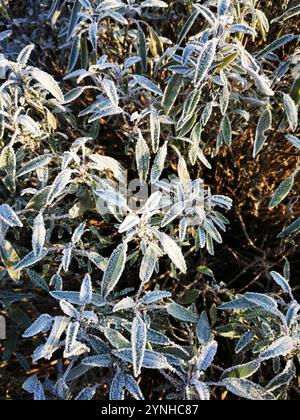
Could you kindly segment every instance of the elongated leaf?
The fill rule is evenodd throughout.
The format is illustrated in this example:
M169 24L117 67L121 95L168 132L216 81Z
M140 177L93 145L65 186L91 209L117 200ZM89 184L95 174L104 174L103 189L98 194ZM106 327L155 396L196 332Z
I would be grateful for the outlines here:
M141 281L146 284L151 278L154 272L158 259L156 250L154 246L150 244L147 249L141 263L139 276Z
M2 204L1 206L0 204L0 219L9 226L12 227L23 227L23 225L19 218L10 206L6 204Z
M125 267L127 250L128 248L127 244L120 244L111 255L106 271L105 271L101 285L101 292L103 297L105 298L109 295L116 285L121 277Z
M82 305L86 305L90 303L92 299L92 285L91 276L88 274L86 274L83 280L80 291L80 301Z
M157 231L155 231L156 235L158 238L162 246L165 253L167 254L174 264L181 272L186 273L187 269L186 264L184 257L180 248L173 239L172 239L167 235L161 232Z
M46 235L46 230L44 222L43 214L39 212L39 215L35 218L34 222L32 240L32 245L33 251L36 256L40 255L44 247Z
M298 108L294 101L293 100L289 95L285 94L283 98L285 112L286 112L287 119L290 127L293 132L297 130L298 124Z
M266 139L267 138L265 133L271 128L272 122L272 115L270 110L266 109L262 114L259 120L255 136L255 142L254 146L253 157L256 157L261 150L265 143Z
M245 399L250 400L275 400L275 397L269 392L268 392L262 387L252 382L247 379L229 378L223 381L224 384L229 391L238 396Z
M203 311L199 319L196 330L198 339L200 343L205 345L209 343L211 339L211 330L209 322L208 317L205 311Z
M166 141L165 143L159 150L155 158L151 171L151 183L154 184L158 181L163 171L165 166L165 162L167 155L167 150L168 144Z
M171 303L167 305L167 310L168 314L179 320L184 322L197 323L198 319L196 315L189 310L182 306L178 304L174 303Z
M294 182L295 181L294 176L289 176L286 180L282 182L274 194L273 198L272 199L269 204L269 208L273 208L280 204L287 196L293 188Z
M48 165L52 158L52 155L48 154L40 156L39 156L35 158L30 161L18 171L17 176L18 177L20 177L26 174Z
M145 140L142 135L140 135L137 141L135 152L137 169L138 171L140 182L143 183L146 181L148 174L149 170L150 158L150 153L149 148Z
M216 53L217 42L216 39L214 39L209 41L205 44L203 49L199 56L195 72L194 80L194 84L198 87L201 83L206 77L210 68L214 61Z
M44 89L51 93L59 102L63 103L64 101L64 97L62 92L59 86L52 76L45 72L37 68L33 68L31 72L32 77L38 81Z
M284 336L277 340L268 347L264 351L260 353L260 359L263 360L267 360L272 359L276 357L283 356L285 356L292 352L295 346L295 341L292 337L286 336Z
M131 338L132 350L133 366L134 372L134 376L137 377L141 374L141 366L142 368L145 353L147 340L147 327L145 323L140 316L136 316L133 321L132 326Z

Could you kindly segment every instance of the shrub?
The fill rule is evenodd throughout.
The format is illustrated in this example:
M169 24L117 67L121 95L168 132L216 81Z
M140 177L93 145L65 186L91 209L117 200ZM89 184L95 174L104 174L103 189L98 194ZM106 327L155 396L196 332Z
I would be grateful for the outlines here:
M56 373L51 368L48 375L28 375L22 387L36 399L89 400L95 397L119 400L127 398L146 399L154 393L165 399L219 399L221 391L227 390L228 395L253 400L293 399L293 393L299 394L295 382L299 349L299 305L290 280L290 265L286 259L283 276L274 270L289 253L296 256L300 220L297 216L297 177L299 170L298 108L299 102L299 34L293 24L300 12L299 7L288 4L274 7L277 17L271 22L255 1L221 0L202 3L187 1L111 1L79 0L62 2L54 0L46 13L36 10L35 3L27 3L26 22L42 22L41 33L50 33L49 43L25 36L17 48L14 22L10 19L11 6L8 1L1 41L0 76L0 140L1 202L0 207L1 303L12 324L13 338L16 327L22 334L17 341L8 340L2 360L10 360L13 352L26 372L30 371L30 360L22 353L31 348L33 365L39 366L54 358L58 361ZM269 200L269 209L278 214L289 194L295 194L288 204L288 215L273 238L270 247L282 247L282 257L273 264L262 252L263 274L282 288L279 295L270 284L258 284L260 291L237 292L230 288L230 278L218 283L213 269L217 264L218 253L229 246L225 243L235 206L233 191L207 174L225 157L231 157L241 138L248 142L247 153L257 160L276 142L284 155L292 155L293 160L284 162L280 170L285 179L266 180L276 186ZM224 340L236 340L235 352L222 360ZM252 241L242 220L243 233L251 251L261 252ZM145 382L146 368L158 372L157 379ZM283 36L279 21L291 22L291 28ZM239 265L239 247L233 252ZM50 69L39 61L51 62Z

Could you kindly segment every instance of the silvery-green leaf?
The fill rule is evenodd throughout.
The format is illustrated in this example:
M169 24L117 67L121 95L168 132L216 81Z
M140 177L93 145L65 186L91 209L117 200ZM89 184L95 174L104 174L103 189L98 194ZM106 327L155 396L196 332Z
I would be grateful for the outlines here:
M161 96L163 96L163 92L152 82L150 80L143 76L137 75L135 75L134 78L137 83L144 89Z
M185 322L196 323L198 322L198 318L194 313L182 306L176 303L169 303L166 308L168 313L168 314L181 321Z
M197 369L201 371L206 371L211 365L216 355L218 347L218 343L216 341L212 341L202 347L201 353L197 362Z
M62 194L65 189L70 182L72 173L72 171L68 169L66 169L59 174L54 181L49 191L47 199L48 204L52 204L52 203L58 196Z
M140 182L143 183L146 181L148 174L149 170L150 158L150 153L149 148L145 140L141 134L140 134L137 141L136 145L135 154L137 168L139 176Z
M26 338L32 337L40 333L46 333L51 328L53 320L51 316L47 314L43 314L24 332L22 336Z
M34 44L31 44L22 49L17 58L17 62L25 66L26 65L35 46Z
M17 123L21 125L31 134L36 137L41 136L41 133L40 128L37 122L35 122L32 118L27 115L20 115L17 120Z
M19 263L18 262L14 268L16 270L22 270L35 264L41 260L48 254L48 251L45 247L40 253L39 255L35 255L35 253L33 252L28 253Z
M192 384L196 390L200 400L206 401L210 400L210 394L208 386L203 382L200 381L196 379L192 379Z
M160 125L160 121L159 116L156 110L152 108L150 115L150 130L151 136L152 148L154 153L158 153L157 152L159 148L160 138L160 132L161 130Z
M212 204L218 206L227 210L229 210L231 209L233 204L233 200L230 198L226 196L222 195L213 195L211 198Z
M267 311L272 311L270 312L276 311L278 306L276 301L272 298L266 295L261 293L257 293L247 292L244 296L247 301L260 307L266 310Z
M146 72L147 70L147 43L145 34L141 27L138 28L137 39L137 46L138 54L140 58L140 62L142 67L143 72Z
M180 247L178 246L176 242L167 235L162 232L156 231L155 232L155 233L157 237L160 242L165 254L167 254L176 267L183 273L186 273L187 269L186 263Z
M300 217L297 219L290 225L281 232L278 236L279 238L283 238L287 237L292 234L296 232L300 229Z
M255 142L254 146L253 157L256 157L261 150L265 143L266 139L266 131L270 130L272 125L272 115L270 110L266 109L261 115L257 126L255 137Z
M220 306L219 307L220 310L242 310L251 309L256 306L255 305L255 304L250 302L244 298L239 298L223 304Z
M51 75L37 68L33 68L31 72L31 76L39 82L42 87L53 95L59 102L63 103L64 101L64 97L62 92L58 84Z
M254 336L254 332L252 331L247 331L247 332L243 334L236 345L235 350L235 351L237 354L244 350L252 340Z
M166 141L162 147L161 147L156 155L151 171L151 183L154 184L158 181L163 171L165 166L165 162L167 155L167 150L168 144Z
M289 283L283 276L278 273L274 271L273 270L270 274L275 282L281 287L281 289L293 299L293 296L291 287Z
M218 16L221 17L226 15L230 6L231 0L218 0Z
M223 242L222 238L220 234L210 219L206 219L203 224L203 227L209 235L210 236L218 243L222 243Z
M135 307L135 303L133 299L131 297L128 297L124 298L114 306L113 311L114 312L115 312L132 309L133 308Z
M197 63L194 79L194 84L198 87L201 83L206 77L210 68L214 61L216 53L217 41L218 40L214 39L209 41L204 45L203 49L200 54Z
M147 283L151 278L154 272L158 259L156 250L155 246L154 246L150 244L147 248L147 249L141 263L139 275L140 279L143 283Z
M226 145L231 146L232 140L232 128L231 123L227 115L226 114L222 120L221 126L221 130L223 138L223 139Z
M273 378L268 384L265 389L271 392L272 392L284 386L284 387L288 387L293 378L295 377L296 373L296 369L294 364L292 360L289 360L284 370Z
M92 285L91 276L88 274L86 274L83 280L80 291L80 301L82 305L89 305L92 299Z
M115 84L112 80L106 79L105 78L102 82L102 84L106 94L110 100L113 105L113 106L117 108L119 105L119 99L117 91Z
M68 246L64 248L62 254L62 266L64 271L67 272L69 269L71 263L72 257L72 251L73 251L72 247Z
M129 230L133 228L140 223L140 219L138 216L134 215L128 215L119 227L119 232L122 233L126 232Z
M117 179L121 181L124 179L124 170L118 161L110 157L97 154L91 154L93 155L89 155L89 159L91 159L95 164L97 169L101 171L105 171L109 170L113 172L113 173L116 178Z
M108 206L112 208L117 212L121 210L124 210L129 211L125 197L113 190L95 190L94 193L104 201Z
M209 343L211 339L211 330L209 322L208 317L205 311L203 311L199 319L196 329L197 337L200 343L205 345Z
M294 339L292 337L288 336L284 336L277 340L268 347L263 351L260 354L260 359L263 360L267 360L272 359L276 357L283 356L285 356L292 352L294 348L296 343Z
M299 139L296 137L292 135L286 135L286 139L298 149L300 150L300 139Z
M92 45L94 51L97 51L97 38L98 24L97 22L93 22L89 27L89 39Z
M47 291L45 292L49 292L49 287L47 282L38 274L33 270L28 269L27 272L30 280L34 287L41 288L41 289Z
M68 65L67 69L67 73L71 73L74 69L77 63L79 57L81 45L81 35L78 35L73 39L71 51L69 57Z
M297 317L300 310L300 306L296 301L292 301L290 305L289 306L286 316L286 321L289 328L296 322L297 322Z
M73 353L80 326L79 322L70 322L67 327L65 344L64 357L66 358L71 357L72 353Z
M144 356L143 362L143 366L144 368L155 369L170 369L171 367L166 357L160 353L148 350L146 350ZM132 353L132 349L123 349L118 351L114 351L114 354L119 358L130 363L133 363Z
M105 336L111 345L117 349L128 348L130 345L130 341L125 338L120 332L114 329L110 328L105 328L104 333Z
M222 379L227 378L237 378L246 379L250 377L259 370L261 364L259 360L255 360L247 363L234 366L225 370L222 375Z
M65 300L60 300L59 303L60 306L62 311L63 311L66 316L73 318L78 318L79 314L79 313L73 305L69 302Z
M24 166L18 171L17 176L18 177L22 176L26 174L48 165L52 158L52 155L48 154L44 154L46 155L39 156L31 160Z
M145 323L140 316L136 316L133 321L132 326L131 335L132 355L134 374L135 377L138 377L141 373L141 368L143 364L143 361L145 353L147 340L147 327Z
M260 52L257 57L261 58L265 57L271 53L272 52L289 43L293 41L294 40L298 39L298 36L296 35L291 34L287 34L278 39L277 39Z
M162 101L162 105L165 111L165 115L170 115L169 114L173 108L177 98L183 85L183 81L181 76L177 75L174 75L169 81L164 93L164 95Z
M145 0L141 3L141 7L150 7L167 8L168 6L169 5L165 2L161 0Z
M0 207L0 219L9 226L12 227L23 227L23 225L19 218L10 206L6 204L1 204Z
M216 18L214 14L206 7L200 4L194 4L194 6L198 13L200 13L207 21L210 25L212 27L214 27L216 23Z
M36 256L40 255L44 247L46 235L46 230L44 222L43 214L39 213L37 217L35 218L33 228L32 241L32 245L33 251Z
M294 183L295 180L294 175L292 175L282 182L275 192L273 197L269 204L269 208L273 208L280 204L287 196L289 194L293 187Z
M110 388L109 399L112 401L119 401L124 400L125 389L125 376L119 371L118 370L112 381Z
M87 401L92 400L97 390L97 386L93 386L95 387L87 387L82 390L75 398L75 401Z
M285 110L290 129L294 132L295 132L298 126L298 108L296 104L290 96L291 95L285 94L283 97L284 108Z
M171 297L171 293L170 292L162 291L153 291L151 292L147 292L142 301L143 301L144 304L150 304L161 300L166 298L170 298Z
M7 31L2 31L0 34L0 42L1 42L10 37L12 33L12 31L10 30L5 30Z
M278 17L277 17L271 21L271 25L273 23L279 22L283 22L291 18L300 14L300 5L295 5L297 6L292 7L285 11L285 13L284 13Z
M101 285L101 295L105 298L109 295L116 285L121 277L125 267L127 250L128 248L127 244L121 243L115 250L110 257L106 271L105 271Z
M262 387L246 379L228 378L221 382L223 382L228 391L238 396L247 400L275 400L275 397L269 392L268 392Z
M81 223L75 230L72 236L71 242L74 244L77 244L80 240L85 231L86 223Z
M231 33L239 33L248 34L256 37L257 33L254 29L247 25L248 24L242 23L244 24L235 24L229 27L228 31Z
M164 227L171 223L171 222L177 218L183 213L185 206L183 202L179 202L175 204L174 204L166 214L161 223L161 227Z
M100 354L102 355L91 356L84 358L81 363L84 365L94 367L108 367L112 364L112 360L110 354Z
M137 400L144 400L144 398L140 388L135 379L130 375L126 374L125 377L125 387L133 397Z

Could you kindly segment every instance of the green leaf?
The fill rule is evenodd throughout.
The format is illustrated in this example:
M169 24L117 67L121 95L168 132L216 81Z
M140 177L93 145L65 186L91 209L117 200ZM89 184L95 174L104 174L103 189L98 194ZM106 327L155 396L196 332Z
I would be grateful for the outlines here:
M275 207L283 201L287 196L290 192L294 184L294 177L293 175L289 177L283 182L282 182L276 191L272 199L269 204L269 208L271 209Z

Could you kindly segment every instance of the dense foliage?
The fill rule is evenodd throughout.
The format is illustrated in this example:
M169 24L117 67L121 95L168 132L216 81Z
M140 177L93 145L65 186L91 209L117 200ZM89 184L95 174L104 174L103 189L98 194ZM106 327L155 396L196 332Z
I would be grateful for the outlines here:
M299 111L300 94L299 5L294 1L220 0L195 1L185 0L66 0L13 2L0 0L0 307L7 324L7 338L1 344L0 386L2 398L22 398L70 400L111 399L242 399L259 400L298 399L300 339L299 252Z

